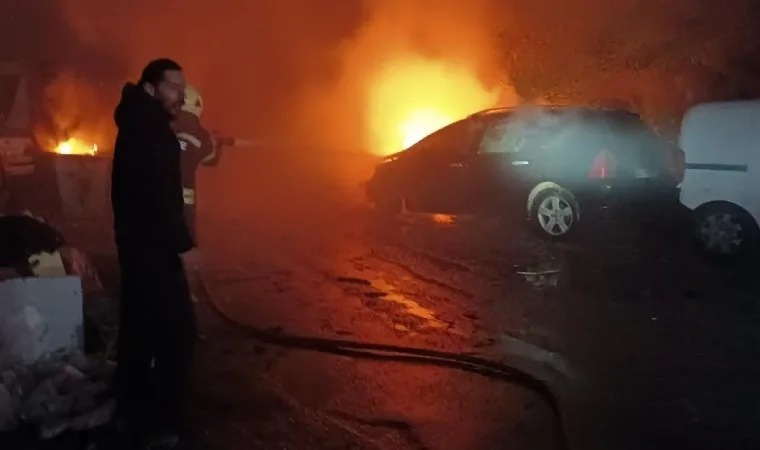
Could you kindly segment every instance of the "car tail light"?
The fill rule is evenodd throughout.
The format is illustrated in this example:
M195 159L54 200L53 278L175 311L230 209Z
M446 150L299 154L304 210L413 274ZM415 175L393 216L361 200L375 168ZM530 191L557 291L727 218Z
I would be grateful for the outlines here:
M615 168L615 159L611 152L605 149L600 152L595 158L591 169L589 172L589 178L594 179L607 179L613 175Z

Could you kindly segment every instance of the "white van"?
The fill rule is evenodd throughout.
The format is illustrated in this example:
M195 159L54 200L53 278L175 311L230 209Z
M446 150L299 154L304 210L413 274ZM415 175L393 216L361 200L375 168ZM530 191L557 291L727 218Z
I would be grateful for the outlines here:
M693 233L700 248L710 254L727 257L746 255L757 246L760 241L760 133L760 100L707 103L696 105L687 112L682 122L679 143L686 156L685 175L680 194L681 203L693 212Z

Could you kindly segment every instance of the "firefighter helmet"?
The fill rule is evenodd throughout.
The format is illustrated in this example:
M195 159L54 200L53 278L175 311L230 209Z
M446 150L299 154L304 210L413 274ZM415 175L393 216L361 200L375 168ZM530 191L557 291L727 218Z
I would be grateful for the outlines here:
M193 86L187 85L185 89L185 97L183 107L182 105L182 110L190 113L200 118L203 110L203 100L199 93Z

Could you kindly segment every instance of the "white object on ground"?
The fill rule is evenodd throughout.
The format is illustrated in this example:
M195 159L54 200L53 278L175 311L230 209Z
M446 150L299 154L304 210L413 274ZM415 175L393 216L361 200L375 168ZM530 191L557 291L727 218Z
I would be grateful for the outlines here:
M56 278L17 278L0 282L0 371L14 364L23 363L29 364L55 352L74 352L83 350L83 298L80 278L74 277L58 277Z

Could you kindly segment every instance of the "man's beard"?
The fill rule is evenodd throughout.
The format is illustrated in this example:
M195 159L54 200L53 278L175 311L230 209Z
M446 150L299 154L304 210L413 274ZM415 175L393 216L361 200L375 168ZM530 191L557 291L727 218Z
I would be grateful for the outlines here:
M167 103L165 107L166 111L173 117L177 116L181 110L183 103L176 102L174 103Z

